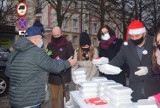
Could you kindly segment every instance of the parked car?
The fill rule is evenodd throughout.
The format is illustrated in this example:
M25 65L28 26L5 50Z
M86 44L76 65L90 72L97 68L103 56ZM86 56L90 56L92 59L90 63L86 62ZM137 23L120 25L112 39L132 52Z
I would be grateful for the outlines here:
M5 73L6 63L8 59L9 51L3 48L0 48L0 97L1 97L7 94L9 87L9 79L6 77L4 71Z

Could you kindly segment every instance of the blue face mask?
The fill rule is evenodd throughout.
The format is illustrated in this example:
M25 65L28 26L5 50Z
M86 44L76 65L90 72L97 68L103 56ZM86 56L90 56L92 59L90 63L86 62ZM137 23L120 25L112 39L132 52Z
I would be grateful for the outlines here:
M43 44L42 38L38 46L40 48L42 48Z

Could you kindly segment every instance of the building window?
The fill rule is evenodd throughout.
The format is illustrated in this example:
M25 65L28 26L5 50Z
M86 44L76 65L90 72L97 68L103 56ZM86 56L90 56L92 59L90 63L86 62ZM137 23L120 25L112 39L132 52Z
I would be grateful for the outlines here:
M68 17L64 17L64 28L68 28L68 24L69 18Z
M74 4L74 9L77 9L78 4L79 3L75 1Z
M77 45L78 41L78 37L77 36L73 36L72 39L72 44Z
M93 23L93 32L96 33L97 31L97 24L95 23Z
M95 38L93 38L93 45L94 47L97 46L97 39Z
M77 28L78 21L75 17L73 20L73 28Z
M64 0L64 6L67 6L67 1L69 0Z

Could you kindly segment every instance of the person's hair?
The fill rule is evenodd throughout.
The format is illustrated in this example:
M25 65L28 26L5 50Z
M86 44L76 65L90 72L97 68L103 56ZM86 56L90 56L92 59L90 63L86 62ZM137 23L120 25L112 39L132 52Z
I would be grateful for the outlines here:
M158 64L157 63L157 59L155 54L157 49L156 45L157 41L157 37L160 32L160 22L159 22L156 27L156 31L153 44L153 48L152 61L152 66L154 71L155 69L155 73L158 72L159 72L160 75L160 68Z
M115 36L115 34L114 30L109 27L108 25L105 25L101 27L98 32L97 35L98 40L101 41L101 36L102 34L101 29L105 28L108 29L109 35L111 36Z
M93 59L94 51L94 47L90 46L89 49L89 53L88 51L89 56L89 60L92 61ZM83 59L82 54L82 48L80 47L79 46L78 51L77 60L80 61L84 60Z

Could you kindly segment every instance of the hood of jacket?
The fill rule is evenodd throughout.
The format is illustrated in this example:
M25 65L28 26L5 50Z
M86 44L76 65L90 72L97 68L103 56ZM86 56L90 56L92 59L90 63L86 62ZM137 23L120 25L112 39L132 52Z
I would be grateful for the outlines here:
M15 44L15 48L14 46L15 50L22 51L26 50L33 47L36 47L36 45L24 37L23 37L19 39L18 39Z

